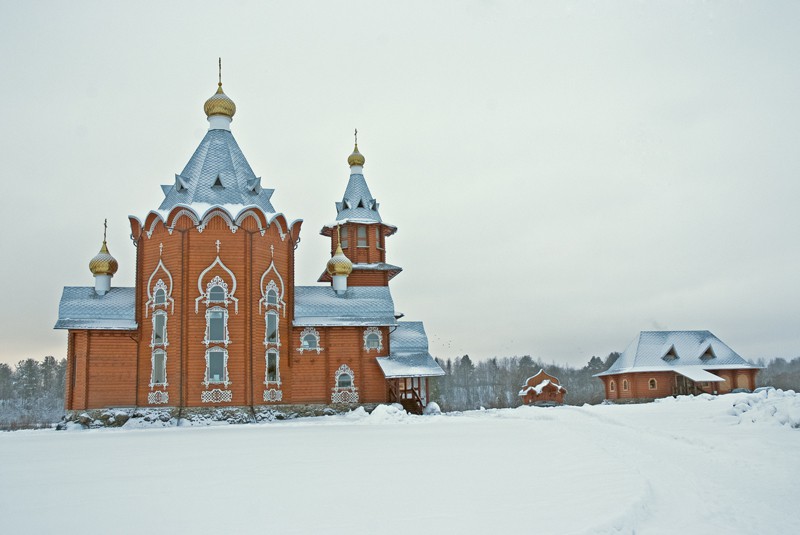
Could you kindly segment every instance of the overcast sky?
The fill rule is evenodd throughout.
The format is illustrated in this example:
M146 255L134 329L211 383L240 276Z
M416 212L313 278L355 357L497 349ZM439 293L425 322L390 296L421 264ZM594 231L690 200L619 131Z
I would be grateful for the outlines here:
M87 264L100 248L103 218L109 219L109 248L121 265L113 285L133 285L134 254L127 215L143 216L162 202L161 185L173 182L208 129L202 103L216 90L216 58L222 55L224 89L237 105L232 132L264 186L274 188L273 205L290 219L305 219L296 261L298 284L314 284L328 257L327 240L317 232L332 219L347 182L353 127L358 127L367 181L386 221L400 228L387 242L387 260L405 269L391 284L396 307L409 320L424 320L435 357L527 355L581 366L592 356L623 349L641 329L709 329L745 358L800 357L800 2L555 2L140 2L124 6L102 2L0 2L2 200L0 248L5 304L0 310L0 362L66 354L66 332L53 330L62 286L94 284Z

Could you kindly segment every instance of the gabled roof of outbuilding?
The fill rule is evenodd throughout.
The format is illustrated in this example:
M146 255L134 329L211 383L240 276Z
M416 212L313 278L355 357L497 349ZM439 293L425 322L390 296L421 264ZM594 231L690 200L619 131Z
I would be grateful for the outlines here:
M262 188L260 177L256 177L230 131L221 129L212 129L208 131L181 173L175 176L175 184L162 186L165 193L165 198L158 210L168 211L178 205L191 205L197 203L204 205L220 205L257 206L267 213L276 212L269 201L274 190Z
M642 331L608 370L594 376L603 376L631 372L660 371L678 371L675 369L689 366L699 367L706 370L723 369L758 368L748 362L710 332L705 331ZM674 352L677 358L663 359L667 355ZM710 349L711 356L704 357Z
M134 330L138 328L135 319L135 289L131 287L113 287L103 296L96 294L94 287L64 287L60 303L58 320L55 325L54 329L97 330Z
M388 287L349 287L343 296L337 295L331 286L295 286L295 309L294 326L384 326L396 324L394 304Z

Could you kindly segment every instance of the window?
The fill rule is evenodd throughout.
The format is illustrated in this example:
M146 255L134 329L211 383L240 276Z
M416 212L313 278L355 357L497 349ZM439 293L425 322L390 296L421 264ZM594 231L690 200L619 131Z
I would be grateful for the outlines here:
M348 236L348 227L344 227L340 229L340 237L341 245L342 249L346 250L347 249L349 245Z
M296 350L301 353L305 351L316 351L318 354L322 352L322 348L320 344L320 333L313 327L306 327L300 334L300 345Z
M226 291L222 286L218 285L213 285L208 291L208 302L226 302Z
M266 353L266 369L265 384L274 383L279 383L279 356L278 351L271 349Z
M628 382L626 378L624 381L623 379L623 391L627 391L628 389Z
M277 305L278 303L278 295L276 290L275 289L271 289L269 290L268 290L266 299L268 305Z
M655 390L657 387L657 381L655 378L651 378L648 383L650 391L651 390Z
M152 352L152 369L150 385L151 387L155 385L166 385L166 352L162 349L158 349Z
M278 316L275 311L269 310L266 315L266 335L265 342L267 343L278 344Z
M166 292L163 288L159 288L155 291L154 298L154 304L157 305L162 305L166 304Z
M376 242L376 247L379 249L383 249L382 237L381 232L380 226L376 226L375 228Z
M221 383L228 384L227 375L227 351L220 348L211 348L206 353L206 385L213 383Z
M351 388L353 384L352 377L349 373L343 373L339 375L337 382L337 388Z
M610 382L610 386L609 388L611 392L615 392L616 388L616 385L614 380L611 380Z
M164 346L167 344L166 331L167 313L162 310L154 312L153 319L153 325L152 346Z
M318 344L317 337L312 334L306 334L302 339L302 347L305 349L316 349Z
M368 352L373 349L379 351L382 349L382 333L379 328L374 327L370 327L364 330L364 349Z
M367 230L366 226L357 226L357 247L367 247Z
M206 319L207 323L205 344L224 344L229 344L227 323L228 317L228 310L218 307L214 307L206 311Z

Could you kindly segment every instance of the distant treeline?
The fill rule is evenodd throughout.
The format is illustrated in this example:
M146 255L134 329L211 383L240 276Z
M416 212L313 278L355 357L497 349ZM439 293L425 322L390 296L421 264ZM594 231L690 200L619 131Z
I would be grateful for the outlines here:
M447 375L430 380L430 399L437 402L444 411L465 410L479 408L502 408L519 406L521 401L518 393L526 379L542 369L549 374L555 376L568 391L565 402L572 405L595 404L604 401L603 382L592 376L609 368L618 357L619 353L612 353L603 359L593 355L582 369L550 363L529 356L494 358L474 363L468 355L446 360L437 359ZM50 355L39 361L30 358L19 362L13 367L0 362L0 430L43 427L60 421L64 413L66 359L57 360ZM800 391L800 356L790 361L779 357L766 363L762 358L754 363L764 368L758 374L757 385Z
M0 362L0 429L12 429L45 427L60 420L64 413L64 401L66 366L66 359L57 360L51 356L47 356L41 362L31 358L18 362L13 369L7 364Z
M602 402L605 394L602 382L592 375L607 370L620 355L615 352L602 359L594 355L583 368L548 363L528 356L504 358L494 358L474 363L468 355L451 359L437 360L447 375L431 379L431 400L436 401L444 411L464 410L480 408L503 408L520 406L521 400L518 393L526 379L542 369L547 373L558 378L560 382L568 391L564 401L569 405L596 404ZM800 356L790 361L782 358L774 359L767 364L763 359L756 361L756 365L764 367L758 374L756 386L772 386L786 390L800 390Z

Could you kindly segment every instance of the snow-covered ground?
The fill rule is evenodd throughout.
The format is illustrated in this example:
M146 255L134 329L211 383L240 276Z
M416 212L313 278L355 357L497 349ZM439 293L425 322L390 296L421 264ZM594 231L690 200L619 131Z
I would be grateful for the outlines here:
M370 416L361 409L345 415L248 425L69 431L25 431L0 434L0 530L4 533L339 533L348 535L382 533L678 533L800 533L800 395L773 391L768 393L676 398L643 405L504 409L429 416L410 416L390 406L379 406Z

